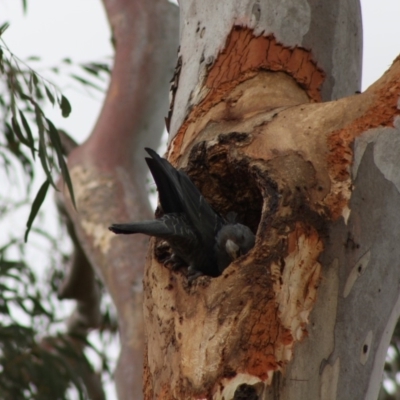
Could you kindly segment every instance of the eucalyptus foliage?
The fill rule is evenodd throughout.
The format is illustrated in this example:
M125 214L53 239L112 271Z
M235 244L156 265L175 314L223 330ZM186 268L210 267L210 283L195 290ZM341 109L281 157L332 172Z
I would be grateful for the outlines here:
M21 171L26 182L24 199L14 200L1 190L5 185L0 185L0 222L10 213L22 206L31 205L23 241L16 233L0 245L0 312L0 399L68 399L71 395L71 387L80 399L89 398L91 379L97 376L86 357L84 349L90 346L101 360L103 371L109 373L107 357L91 345L86 338L63 333L65 316L60 316L56 294L64 273L65 263L68 257L62 253L60 243L65 232L60 229L60 236L54 237L33 225L50 187L56 190L60 175L67 188L74 203L73 186L69 175L59 130L43 111L46 103L58 107L63 117L68 117L72 110L70 102L55 85L27 65L35 60L34 56L24 62L11 51L1 37L9 25L0 26L0 168L11 185L16 179L16 166ZM66 75L88 89L103 90L100 82L109 71L108 63L87 63L78 65L82 73L71 72ZM43 283L36 275L33 260L27 253L27 246L33 245L31 240L38 237L47 243L47 261L47 277ZM35 173L35 160L39 160L45 179L32 201L31 194ZM54 74L65 73L66 68L75 64L69 59L64 59L60 66L49 68ZM30 240L26 243L30 231L33 236ZM106 310L105 323L110 319Z
M11 156L17 157L32 181L34 175L33 162L37 156L40 160L46 178L35 197L27 223L25 235L26 242L30 229L47 193L47 189L51 185L57 190L54 175L61 173L70 193L73 203L75 203L72 184L63 154L61 143L58 132L51 120L47 118L42 109L42 105L46 99L53 105L58 105L64 117L68 117L72 110L69 101L54 85L47 81L15 56L1 38L8 25L4 24L0 29L0 72L2 79L3 90L0 94L0 104L2 115L0 115L0 123L3 127L4 136L0 138L0 155L5 165ZM22 148L29 150L28 155Z

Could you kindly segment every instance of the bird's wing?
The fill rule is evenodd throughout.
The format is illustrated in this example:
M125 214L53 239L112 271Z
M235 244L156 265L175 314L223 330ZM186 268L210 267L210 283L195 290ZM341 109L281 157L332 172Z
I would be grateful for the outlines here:
M158 189L161 205L165 213L178 212L182 212L187 216L188 222L192 224L199 239L205 246L212 246L215 240L216 233L223 224L223 220L210 206L186 173L175 168L165 159L160 157L153 149L144 148L152 158L145 158L156 183Z
M178 171L181 190L182 191L184 212L189 220L196 228L201 240L205 245L214 243L216 234L224 222L221 217L213 210L204 197L186 174L182 171Z
M176 213L183 212L182 200L182 195L179 189L179 182L177 176L177 170L166 160L162 158L153 150L149 148L145 148L145 149L151 157L145 159L156 184L159 195L160 203L164 213Z

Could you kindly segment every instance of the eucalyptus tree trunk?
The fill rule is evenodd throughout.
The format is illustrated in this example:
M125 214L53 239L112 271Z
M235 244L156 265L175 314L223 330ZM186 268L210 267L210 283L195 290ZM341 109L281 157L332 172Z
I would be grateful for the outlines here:
M377 399L386 351L400 308L399 234L400 176L397 166L400 155L399 122L400 60L396 60L390 70L364 93L360 95L362 36L359 0L328 1L238 0L230 2L181 0L180 50L173 88L174 95L169 117L170 139L167 156L173 164L185 169L213 207L223 215L233 210L257 234L256 245L248 254L230 265L219 278L201 277L189 284L184 270L172 271L164 266L158 257L160 250L156 241L151 242L144 278L144 311L147 342L145 356L145 399Z
M99 325L99 290L90 267L100 276L116 307L121 344L121 350L115 375L116 386L119 399L141 399L143 395L142 383L144 336L142 305L142 278L148 239L141 235L117 238L107 228L112 222L144 219L152 217L146 186L147 169L141 150L146 146L157 147L164 128L164 117L167 113L169 82L173 73L178 43L178 7L164 0L102 0L111 26L115 55L110 85L103 107L93 131L87 141L69 153L68 162L75 193L76 209L72 206L67 190L60 201L70 220L69 227L75 246L75 257L70 271L60 291L60 297L76 299L79 305L69 322L69 332L83 334Z

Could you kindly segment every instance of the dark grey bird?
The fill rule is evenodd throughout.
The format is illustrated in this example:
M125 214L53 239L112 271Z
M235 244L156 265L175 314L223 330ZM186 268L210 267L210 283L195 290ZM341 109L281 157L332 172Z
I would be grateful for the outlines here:
M234 260L240 256L245 254L255 245L255 234L246 226L236 222L236 214L231 212L225 220L218 213L214 211L185 172L176 169L165 159L160 157L155 151L149 148L144 148L150 156L145 159L157 186L163 216L154 220L123 224L112 224L108 229L117 234L129 234L140 233L161 238L167 241L171 248L172 252L171 260L177 265L184 264L188 265L189 280L192 280L201 275L218 276Z

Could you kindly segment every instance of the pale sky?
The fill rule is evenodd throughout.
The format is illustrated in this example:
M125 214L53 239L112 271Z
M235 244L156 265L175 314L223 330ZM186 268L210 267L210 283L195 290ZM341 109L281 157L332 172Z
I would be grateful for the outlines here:
M100 0L27 0L28 10L26 17L22 11L22 0L0 0L0 25L7 21L12 25L4 35L5 42L13 52L22 59L34 55L42 57L43 62L38 64L32 63L32 68L56 65L65 57L69 57L76 62L83 62L103 60L112 54L109 29ZM364 40L363 90L381 76L400 52L400 0L362 0ZM45 111L57 126L64 129L80 142L85 139L93 127L102 104L102 95L95 91L87 92L78 85L58 77L49 77L58 84L71 103L73 112L68 119L62 118L58 110L52 111L49 106ZM13 224L14 233L20 227L22 236L27 215L14 217ZM55 212L50 195L45 204L51 212ZM107 391L109 400L117 398L108 384ZM2 229L3 238L8 233Z

